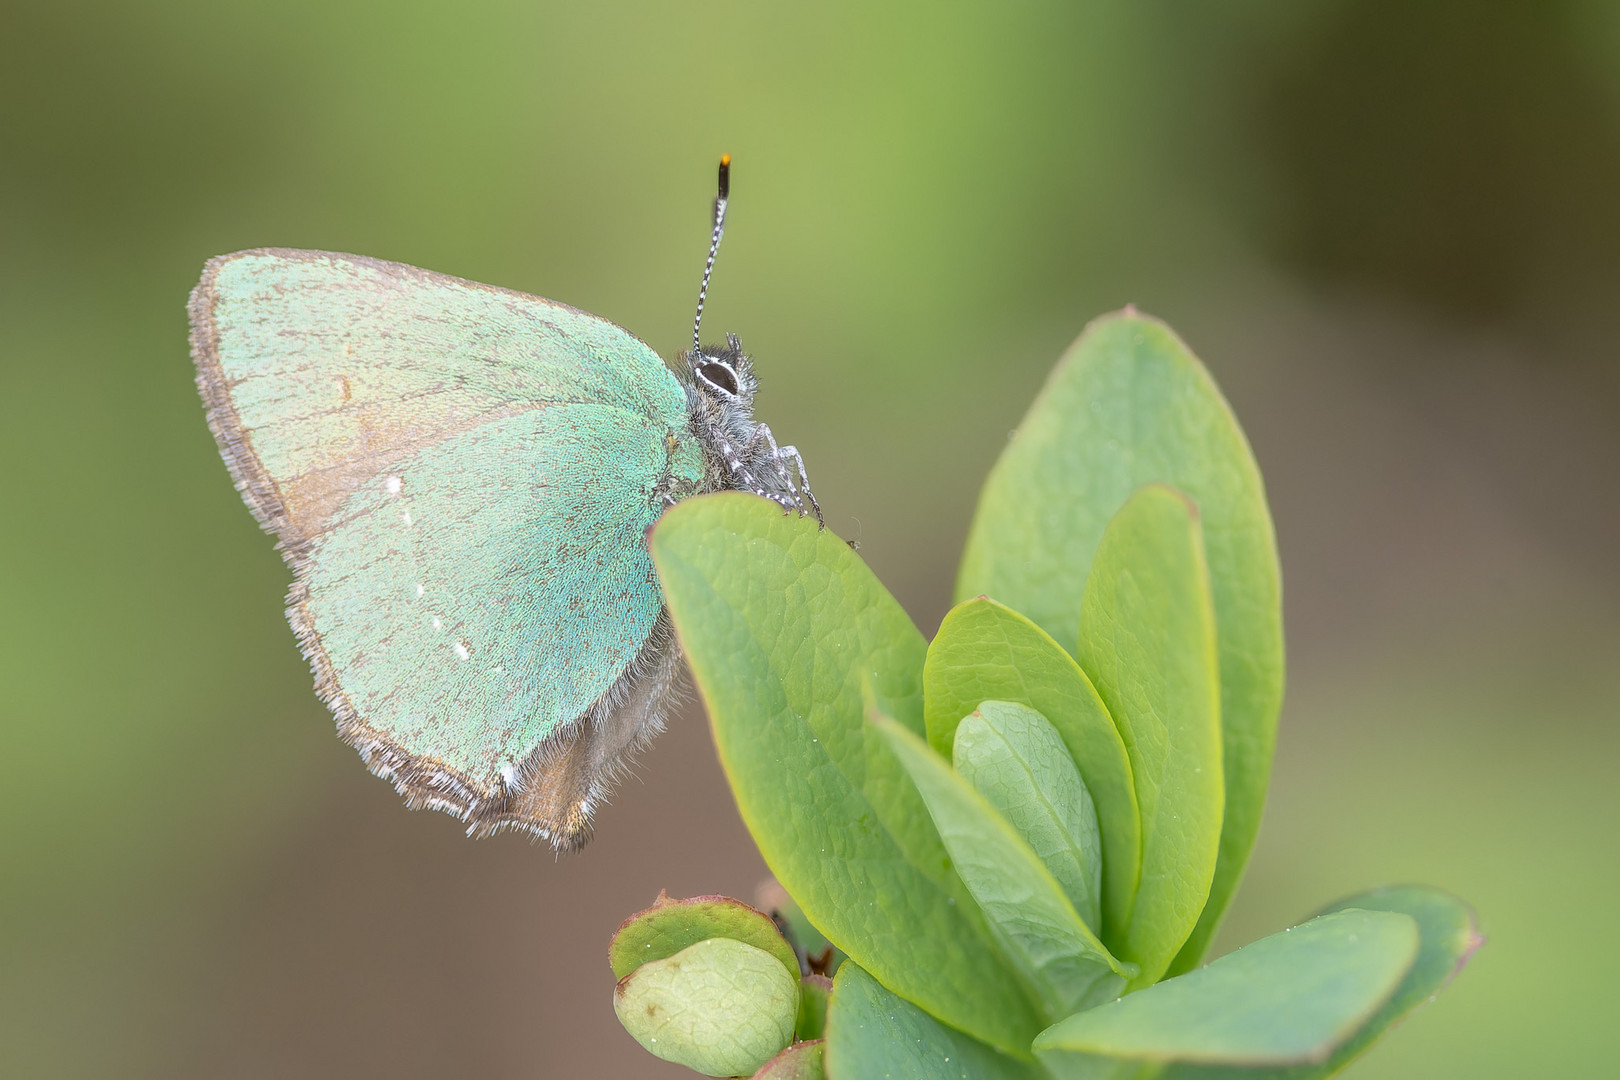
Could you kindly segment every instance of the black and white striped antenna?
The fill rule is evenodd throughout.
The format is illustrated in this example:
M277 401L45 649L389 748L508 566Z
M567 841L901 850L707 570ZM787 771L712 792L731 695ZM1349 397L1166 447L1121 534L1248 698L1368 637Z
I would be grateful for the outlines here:
M722 236L729 192L729 176L730 154L723 154L720 160L718 174L718 192L714 205L714 222L712 238L698 299L693 330L693 351L697 353L701 349L699 333L707 290L714 266L718 249Z

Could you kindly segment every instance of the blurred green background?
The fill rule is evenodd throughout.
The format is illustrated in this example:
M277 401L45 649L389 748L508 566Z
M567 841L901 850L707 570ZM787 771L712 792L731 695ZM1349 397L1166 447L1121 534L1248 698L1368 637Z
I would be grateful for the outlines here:
M1274 502L1285 575L1292 676L1267 824L1220 949L1275 929L1354 889L1413 879L1450 888L1478 906L1491 941L1459 982L1349 1073L1361 1077L1596 1075L1614 1068L1620 665L1620 359L1620 7L1602 0L1011 4L112 3L3 0L0 19L0 1071L8 1076L682 1076L642 1052L613 1020L605 945L613 926L659 891L750 895L764 874L715 766L700 711L687 710L602 817L592 848L562 862L512 836L474 844L444 815L412 814L335 737L280 613L287 572L232 490L192 388L183 303L207 256L253 245L363 252L557 298L622 323L669 356L683 344L702 261L716 155L735 155L733 208L706 326L739 332L765 379L760 413L805 453L826 511L930 633L943 611L978 484L1046 372L1088 318L1130 301L1171 321L1214 370L1250 433Z

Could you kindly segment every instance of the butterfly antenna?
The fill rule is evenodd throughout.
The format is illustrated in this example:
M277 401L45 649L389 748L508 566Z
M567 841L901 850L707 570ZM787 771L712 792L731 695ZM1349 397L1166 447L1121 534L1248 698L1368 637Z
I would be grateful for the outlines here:
M714 266L723 231L729 192L729 176L730 154L723 154L720 160L718 175L718 193L714 203L714 219L713 234L697 303L693 332L693 352L701 349L699 335L706 294Z

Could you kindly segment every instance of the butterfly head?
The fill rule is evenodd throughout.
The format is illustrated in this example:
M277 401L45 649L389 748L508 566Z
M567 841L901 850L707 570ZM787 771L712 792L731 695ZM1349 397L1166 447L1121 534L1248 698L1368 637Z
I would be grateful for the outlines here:
M683 375L691 427L703 446L705 461L704 491L727 489L749 491L777 502L786 512L813 513L821 524L821 511L811 491L802 460L794 446L779 446L767 425L753 421L753 406L757 385L751 362L734 334L727 334L724 346L702 346L699 336L705 299L723 229L729 195L729 154L721 157L713 219L713 231L694 318L692 349L681 355L687 371Z
M750 414L758 384L753 373L751 359L744 353L736 336L728 333L724 347L711 345L686 353L685 358L692 376L692 385L721 411L739 410Z
M755 444L756 424L753 418L754 399L758 385L751 360L743 351L737 336L728 334L724 346L711 345L682 353L688 410L693 428L709 450L715 464L728 463L719 475L734 473ZM730 486L717 480L718 486Z

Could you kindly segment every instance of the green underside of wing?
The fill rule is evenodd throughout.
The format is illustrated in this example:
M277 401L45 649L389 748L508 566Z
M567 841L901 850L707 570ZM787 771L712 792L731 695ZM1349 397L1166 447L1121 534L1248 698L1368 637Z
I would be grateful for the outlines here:
M598 699L627 669L648 639L662 602L644 537L671 494L688 492L703 473L682 390L652 349L612 323L553 302L380 260L322 252L257 249L212 261L194 298L201 380L217 433L251 506L281 536L307 590L300 622L333 705L402 749L488 786Z
M683 392L657 355L637 338L610 322L544 299L484 286L398 264L326 252L244 252L217 262L212 311L219 360L232 404L259 462L289 500L320 497L297 490L305 477L349 464L401 456L481 421L492 411L525 409L539 403L599 403L678 426L684 421Z
M494 781L504 767L516 765L559 726L579 716L621 675L645 643L663 603L644 537L662 507L657 487L668 471L664 431L620 409L597 404L542 408L483 425L421 452L353 494L310 556L308 613L348 701L364 722L410 753L443 763L476 780ZM691 477L697 462L677 463Z

